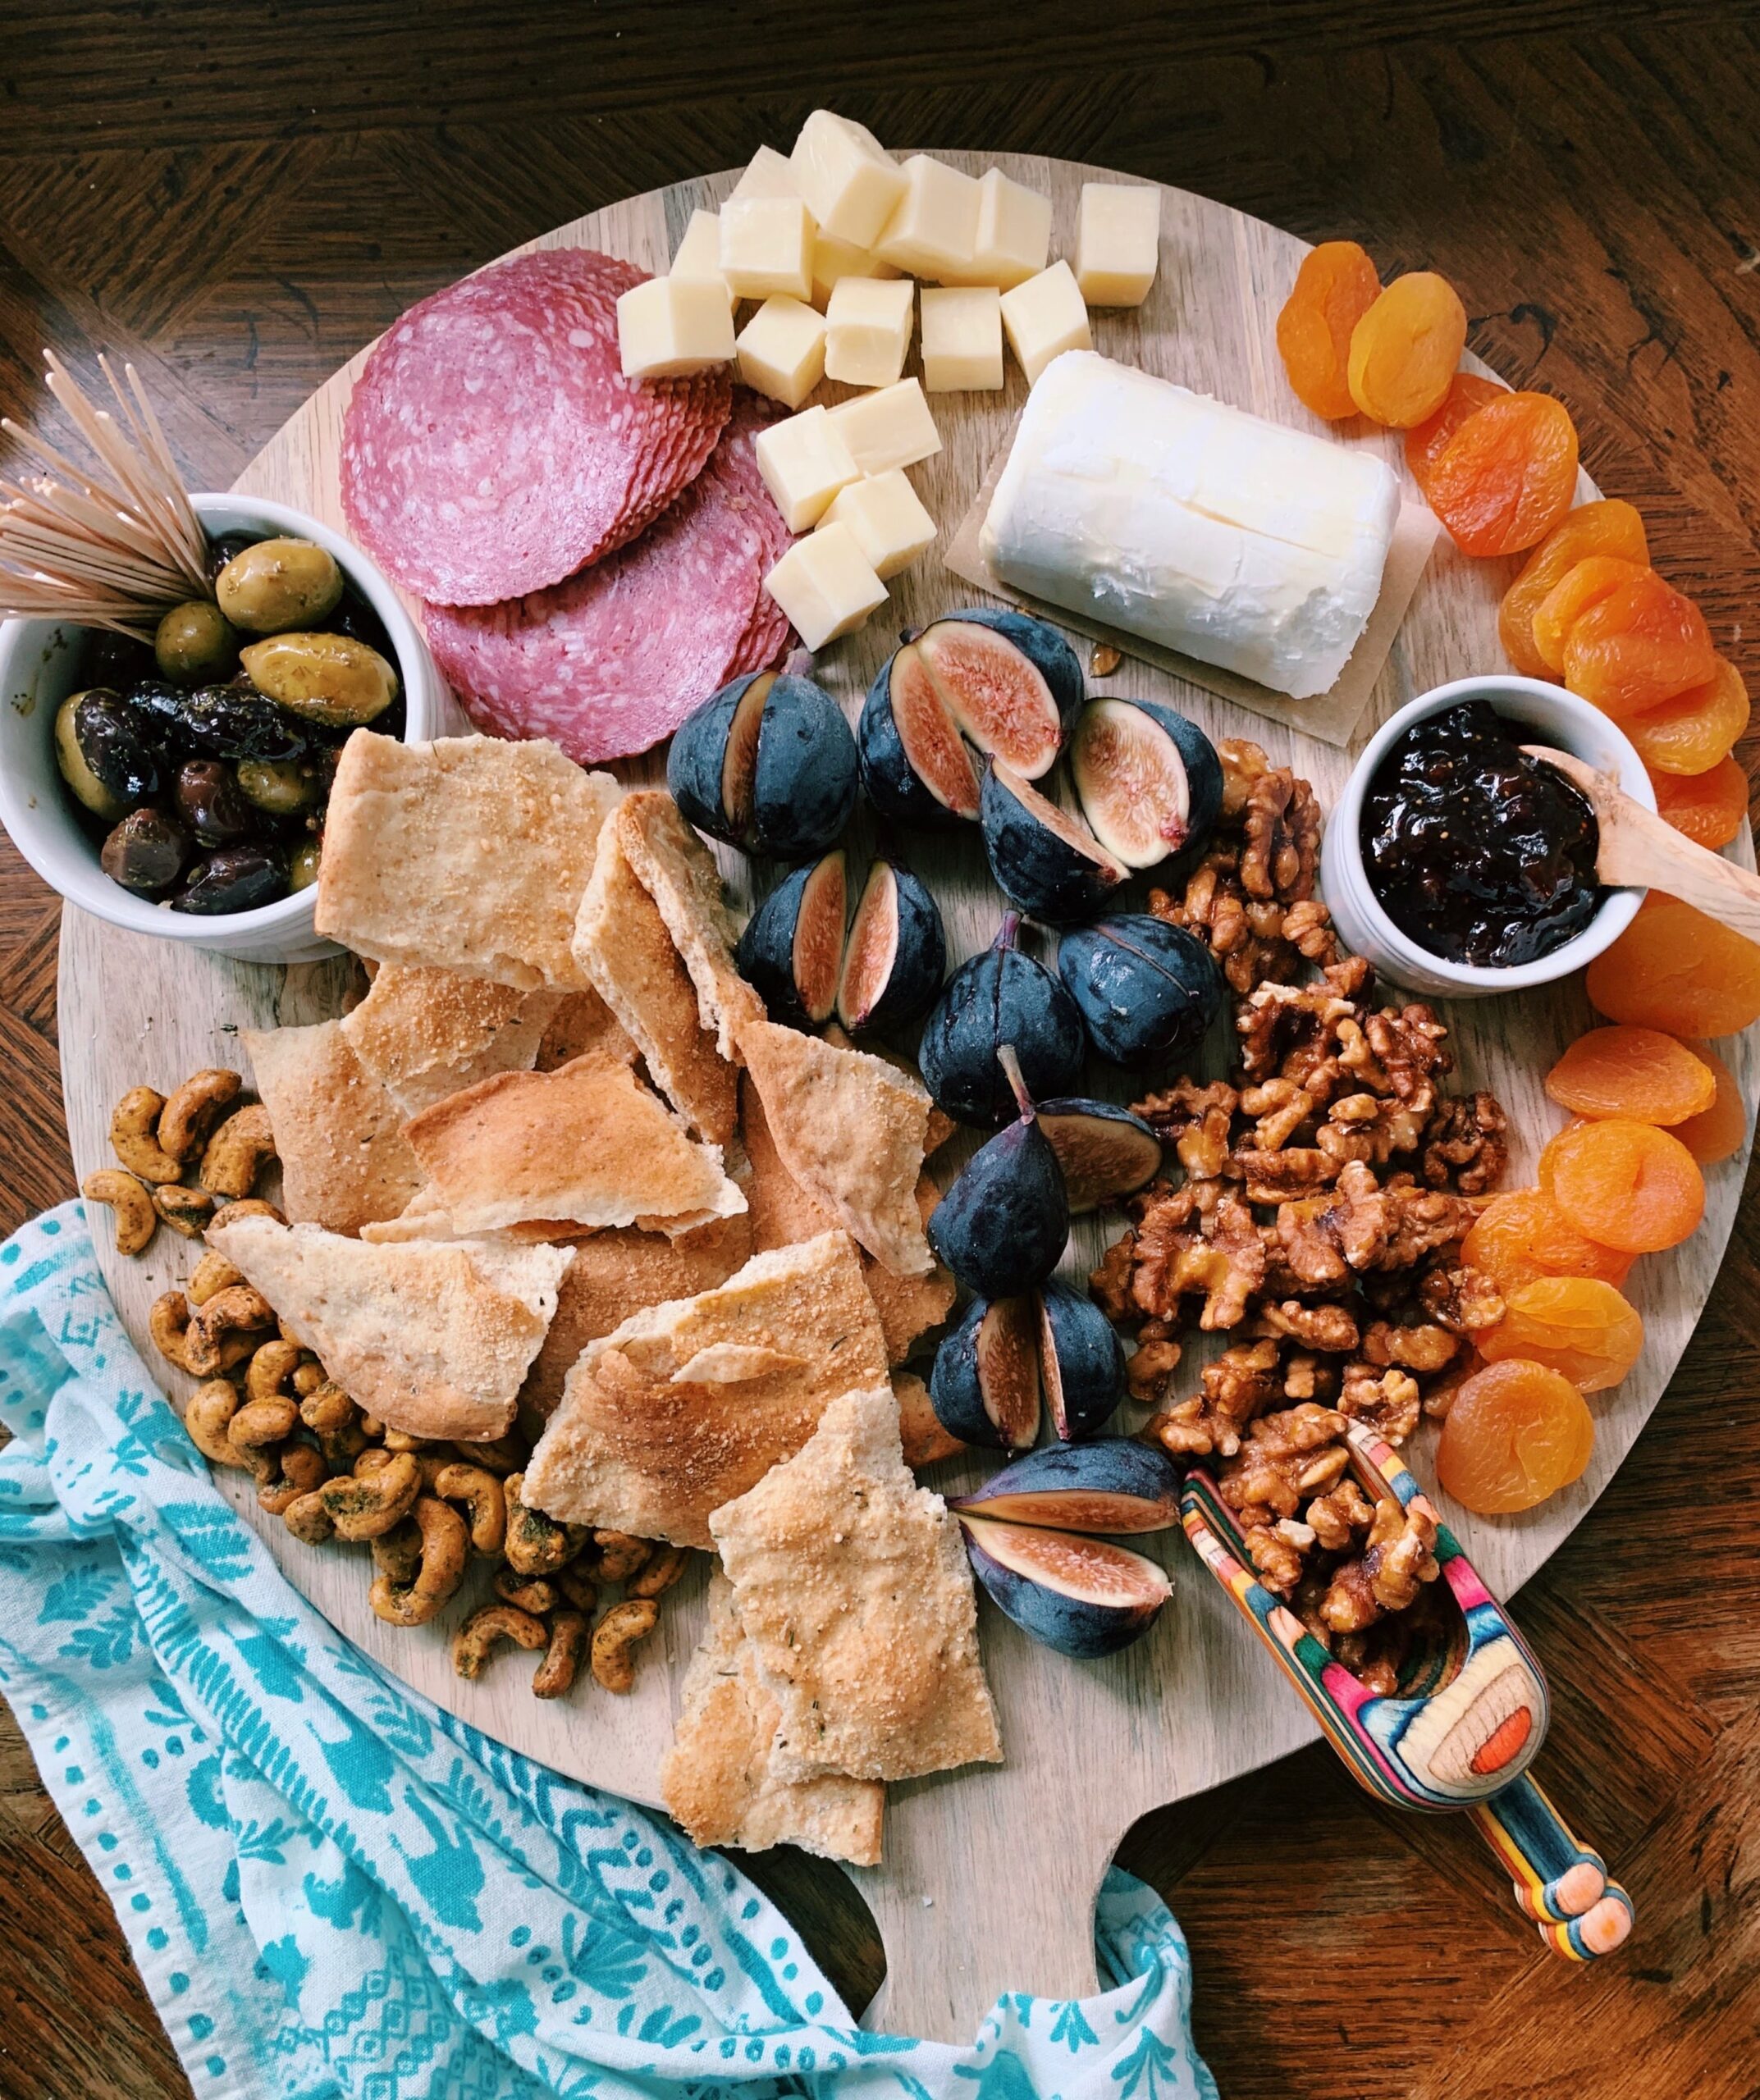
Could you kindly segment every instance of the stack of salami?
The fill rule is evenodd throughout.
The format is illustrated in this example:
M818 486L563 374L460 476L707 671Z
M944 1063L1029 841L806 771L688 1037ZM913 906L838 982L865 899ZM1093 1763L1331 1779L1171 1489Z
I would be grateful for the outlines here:
M774 411L720 372L661 382L628 381L620 371L615 302L646 273L592 250L561 249L523 255L488 268L412 308L375 347L346 410L341 468L342 500L354 532L392 578L424 600L423 625L435 658L480 728L510 738L549 737L582 764L632 754L668 735L695 705L730 678L776 662L789 641L789 626L761 583L791 538L758 473L752 440Z

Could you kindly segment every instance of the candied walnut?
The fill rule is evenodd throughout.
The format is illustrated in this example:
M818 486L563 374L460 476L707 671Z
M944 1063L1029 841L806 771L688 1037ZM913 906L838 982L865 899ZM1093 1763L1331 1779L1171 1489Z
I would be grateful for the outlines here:
M1335 1397L1340 1383L1337 1367L1308 1351L1291 1350L1284 1363L1282 1395L1289 1401L1315 1400L1329 1404Z
M1366 1628L1382 1616L1382 1609L1374 1596L1370 1575L1364 1559L1346 1560L1334 1571L1320 1609L1322 1620L1335 1632L1345 1633Z
M1175 1317L1182 1298L1202 1291L1206 1299L1199 1324L1207 1331L1233 1327L1244 1318L1249 1299L1264 1281L1265 1251L1250 1210L1236 1198L1224 1197L1207 1211L1201 1210L1196 1192L1189 1186L1165 1197L1146 1210L1136 1231L1131 1296L1136 1311L1160 1320Z
M1402 1007L1382 1009L1369 1013L1363 1026L1369 1049L1385 1075L1386 1089L1408 1101L1426 1091L1433 1098L1433 1079L1452 1070L1452 1054L1445 1048L1447 1031L1429 1006L1415 1002Z
M1397 1446L1407 1440L1416 1427L1421 1414L1421 1394L1416 1380L1402 1368L1378 1367L1355 1361L1345 1366L1337 1406L1338 1413L1378 1432Z
M1275 1076L1244 1089L1237 1098L1240 1111L1255 1120L1254 1146L1259 1152L1269 1153L1282 1149L1321 1105L1314 1096L1292 1080Z
M1294 1200L1331 1183L1338 1170L1335 1162L1316 1147L1293 1147L1270 1153L1249 1148L1235 1153L1230 1163L1244 1182L1243 1192L1248 1202L1269 1207Z
M1278 1303L1263 1303L1257 1316L1259 1331L1291 1339L1306 1350L1332 1354L1346 1354L1358 1348L1360 1323L1348 1306L1334 1303L1305 1304L1292 1299Z
M1143 1118L1164 1142L1172 1142L1188 1180L1215 1180L1223 1174L1228 1161L1232 1119L1241 1102L1236 1089L1219 1081L1201 1088L1188 1078L1133 1105L1131 1112Z
M1217 750L1223 772L1223 787L1218 822L1230 825L1238 823L1246 808L1248 794L1255 783L1272 769L1267 753L1254 742L1243 738L1230 738L1219 741Z
M1456 1335L1466 1335L1499 1323L1506 1310L1505 1299L1491 1276L1468 1264L1444 1263L1429 1267L1419 1283L1418 1295L1420 1304L1431 1320Z
M1368 1531L1375 1509L1354 1477L1346 1474L1328 1494L1314 1498L1307 1509L1305 1519L1322 1547L1337 1554L1351 1550L1358 1533Z
M1435 1580L1440 1570L1433 1550L1437 1536L1435 1519L1415 1507L1401 1508L1396 1501L1385 1500L1378 1504L1374 1522L1371 1525L1365 1559L1375 1600L1387 1612L1402 1610L1415 1600L1421 1584Z
M1348 1452L1340 1440L1346 1419L1341 1413L1304 1402L1290 1409L1262 1416L1250 1424L1245 1441L1221 1471L1218 1489L1224 1502L1240 1513L1264 1509L1276 1517L1294 1517L1303 1499L1326 1491L1339 1478L1348 1463Z
M1248 897L1296 903L1311 897L1318 862L1321 822L1318 801L1310 784L1286 767L1261 772L1248 786L1241 819L1245 835L1241 859L1241 880Z
M1174 1458L1209 1456L1215 1449L1212 1424L1200 1398L1194 1395L1158 1413L1145 1423L1139 1434L1143 1440L1159 1446Z
M1255 1526L1242 1532L1242 1543L1263 1585L1286 1599L1293 1592L1304 1570L1303 1554L1296 1545L1282 1535L1283 1527Z
M1351 1160L1385 1166L1396 1154L1414 1153L1423 1141L1429 1122L1428 1109L1392 1096L1378 1096L1368 1092L1352 1092L1332 1101L1326 1121L1316 1131L1315 1144L1338 1166Z
M1274 1338L1232 1347L1203 1369L1201 1381L1205 1413L1213 1421L1213 1447L1231 1456L1238 1449L1241 1431L1278 1396L1279 1348Z
M1163 1332L1150 1335L1145 1331L1138 1347L1127 1363L1127 1386L1131 1399L1153 1405L1168 1398L1171 1377L1182 1355L1182 1345ZM1163 1323L1148 1323L1160 1329Z
M1261 983L1248 993L1237 1009L1235 1025L1241 1043L1243 1071L1248 1080L1262 1081L1277 1075L1293 1080L1321 1100L1328 1098L1337 1068L1339 1032L1343 1023L1355 1026L1356 1008L1326 984L1296 986L1278 983ZM1320 1093L1314 1083L1318 1080L1327 1090Z
M1124 1324L1136 1316L1130 1292L1135 1257L1136 1232L1129 1230L1107 1249L1099 1266L1089 1274L1090 1296L1114 1324Z
M1493 1093L1481 1089L1470 1096L1452 1098L1442 1103L1431 1123L1424 1143L1422 1162L1423 1178L1433 1188L1456 1187L1463 1195L1482 1195L1495 1189L1502 1176L1507 1160L1506 1116Z
M1335 962L1341 957L1337 938L1327 906L1317 898L1310 897L1293 904L1283 915L1279 929L1279 938L1296 949L1304 960L1319 966Z
M1399 1326L1383 1319L1372 1322L1363 1335L1363 1354L1370 1364L1382 1367L1394 1366L1424 1372L1439 1372L1452 1362L1460 1347L1460 1336L1439 1324L1423 1323Z

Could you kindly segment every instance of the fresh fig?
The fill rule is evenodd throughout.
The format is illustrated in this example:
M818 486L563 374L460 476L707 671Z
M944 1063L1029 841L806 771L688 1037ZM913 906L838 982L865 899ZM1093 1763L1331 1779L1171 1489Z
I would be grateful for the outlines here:
M1054 1277L1043 1285L1037 1301L1040 1334L1040 1378L1045 1408L1059 1441L1069 1443L1094 1436L1115 1411L1125 1391L1125 1361L1122 1344L1110 1320L1090 1299Z
M981 824L986 853L994 881L1012 902L1035 918L1064 924L1093 914L1126 877L1126 870L1109 855L1078 817L1060 809L999 760L986 771L981 796Z
M914 642L907 641L885 662L872 682L858 723L857 738L861 783L870 801L882 817L920 826L944 826L978 818L981 798L978 776L971 756Z
M752 673L733 681L693 711L675 734L667 759L667 787L688 819L708 835L753 853L792 861L823 852L841 834L853 811L858 778L855 743L845 718L831 695L810 678L788 670Z
M1103 847L1128 870L1148 870L1175 856L1195 853L1206 840L1219 811L1223 783L1219 757L1207 735L1174 710L1145 701L1108 697L1090 702L1079 714L1071 738L1071 774L1086 819Z
M1172 1593L1165 1569L1148 1558L1106 1541L1064 1532L1001 1521L961 1511L959 1514L974 1572L995 1605L1036 1640L1059 1652L1081 1659L1102 1658L1127 1646L1145 1632Z
M736 954L738 970L761 996L773 1020L802 1029L816 1028L829 1018L836 1002L847 906L847 881L843 852L839 848L812 865L793 870L762 903L742 934Z
M939 619L923 631L916 645L948 712L960 732L982 753L1008 765L1026 779L1036 779L1049 770L1063 742L1065 725L1081 705L1084 682L1078 658L1060 633L1045 623L1016 611L970 608Z
M1017 947L1019 915L1008 914L990 949L969 959L950 977L926 1022L917 1053L921 1075L938 1108L957 1121L994 1130L1012 1116L1016 1105L996 1052L1004 1041L1013 1044L1028 1090L1032 1095L1055 1094L1080 1079L1086 1042L1079 1010L1053 972Z
M847 936L835 1007L842 1025L853 1034L906 1025L921 1017L940 988L946 966L945 941L939 911L929 890L911 871L882 859L872 863Z
M1068 1206L1056 1157L1038 1123L1012 1045L998 1052L1019 1107L1018 1119L977 1150L930 1216L927 1229L931 1246L958 1281L981 1298L1000 1299L1032 1290L1050 1274L1068 1239Z
M1036 1439L1040 1419L1040 1343L1036 1309L1031 1297L1019 1296L994 1300L976 1299L957 1328L943 1340L935 1355L930 1389L935 1413L944 1430L967 1444L1014 1451L1030 1449Z
M1191 933L1144 914L1119 914L1063 934L1059 949L1058 973L1081 1011L1095 1048L1118 1064L1130 1064L1159 1053L1189 1050L1200 1039L1221 1008L1223 984L1206 946Z
M1163 1155L1160 1140L1149 1125L1122 1107L1093 1098L1072 1098L1043 1100L1039 1106L1040 1121L1063 1167L1072 1216L1084 1215L1144 1187L1160 1169Z
M1130 1438L1114 1436L1032 1452L1002 1469L978 1491L949 1504L958 1513L1057 1530L1118 1535L1150 1533L1177 1527L1181 1522L1181 1473L1174 1462L1159 1449Z

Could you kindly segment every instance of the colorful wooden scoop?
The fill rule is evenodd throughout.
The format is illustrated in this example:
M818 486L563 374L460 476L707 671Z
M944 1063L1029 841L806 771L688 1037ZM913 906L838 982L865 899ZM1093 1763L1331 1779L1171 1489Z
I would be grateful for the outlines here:
M1202 1468L1189 1472L1182 1495L1182 1522L1188 1537L1309 1705L1333 1746L1365 1788L1392 1805L1424 1811L1467 1810L1512 1879L1516 1901L1552 1950L1568 1959L1590 1961L1621 1946L1631 1931L1633 1909L1625 1889L1608 1878L1602 1859L1574 1837L1547 1796L1527 1773L1549 1724L1548 1693L1538 1662L1392 1447L1380 1436L1352 1424L1347 1431L1354 1470L1372 1497L1392 1496L1436 1521L1439 1572L1461 1609L1450 1634L1407 1655L1399 1693L1376 1696L1339 1662L1255 1576L1232 1514Z

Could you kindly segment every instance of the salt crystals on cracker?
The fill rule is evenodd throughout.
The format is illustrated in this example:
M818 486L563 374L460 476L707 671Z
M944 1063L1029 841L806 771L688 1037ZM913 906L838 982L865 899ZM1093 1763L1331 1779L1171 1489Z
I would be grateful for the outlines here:
M293 1221L316 1223L339 1234L353 1235L376 1221L397 1216L420 1187L423 1173L403 1133L401 1116L395 1102L359 1062L341 1025L332 1020L307 1026L241 1033L259 1093L268 1112L282 1171L281 1208Z
M560 1000L553 992L530 992L444 970L387 964L379 969L364 998L340 1023L343 1033L362 1065L377 1080L405 1116L412 1116L445 1097L501 1071L530 1070Z

